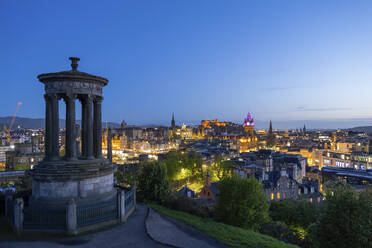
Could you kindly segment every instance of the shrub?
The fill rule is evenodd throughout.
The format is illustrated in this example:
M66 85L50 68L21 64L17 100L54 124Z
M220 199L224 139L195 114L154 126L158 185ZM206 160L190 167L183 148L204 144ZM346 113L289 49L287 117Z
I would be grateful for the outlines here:
M312 238L317 244L320 247L325 247L329 248L336 247L342 248L353 247L367 248L372 247L372 192L364 192L359 195L349 186L339 185L327 191L326 198L327 199L325 208L320 217L318 224L314 228Z
M163 166L156 162L154 163L146 163L143 168L138 178L137 196L140 201L151 201L160 202L164 201L170 192L169 182L166 177L166 170Z
M302 242L296 234L296 232L289 228L285 223L281 222L270 222L263 224L260 228L260 233L268 235L288 243L296 244L300 244Z
M269 205L265 196L262 190L262 186L254 177L247 179L238 177L237 175L230 178L224 178L218 185L220 192L218 196L218 202L216 208L217 219L227 224L238 226L244 228L248 228L257 230L261 225L269 220L268 213Z
M168 208L178 211L180 211L184 212L204 218L212 218L213 216L213 209L205 206L200 205L197 201L197 200L186 197L175 195L177 194L172 194L164 201L163 205Z
M270 217L275 221L285 222L284 223L289 226L299 226L303 228L307 228L312 223L316 222L318 214L318 207L315 205L305 201L285 200L280 200L282 201L272 202L270 206Z

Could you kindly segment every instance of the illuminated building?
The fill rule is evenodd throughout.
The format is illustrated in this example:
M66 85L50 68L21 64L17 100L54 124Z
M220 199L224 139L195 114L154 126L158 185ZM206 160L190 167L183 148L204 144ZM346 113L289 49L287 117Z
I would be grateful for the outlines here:
M254 122L253 118L252 118L250 113L248 113L246 118L244 120L243 125L245 133L249 135L250 136L254 136Z
M217 120L203 120L201 121L201 125L205 128L212 128L214 126L227 126L228 122L221 122L216 119Z
M254 119L252 118L250 113L249 112L246 118L245 118L242 127L243 125L245 135L240 137L239 136L240 148L240 152L247 152L253 150L255 150L257 147L257 137L254 132Z
M170 137L177 138L185 140L192 139L193 137L193 130L192 128L187 126L184 124L183 123L182 127L177 127L171 130L170 135Z

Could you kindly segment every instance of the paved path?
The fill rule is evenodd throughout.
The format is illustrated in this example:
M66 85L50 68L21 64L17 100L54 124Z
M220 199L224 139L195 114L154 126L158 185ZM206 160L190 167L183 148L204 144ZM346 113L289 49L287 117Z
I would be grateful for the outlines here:
M137 209L128 219L125 223L116 226L103 231L74 237L46 239L41 241L30 240L20 241L0 241L0 248L64 248L68 247L85 248L151 248L173 247L192 248L224 248L224 246L199 231L180 222L159 214L150 208L149 214L147 215L149 209L145 206L137 204Z
M153 239L161 243L169 245L174 247L191 248L213 248L217 247L221 248L226 247L197 230L171 218L161 215L152 209L150 209L147 219L145 224L147 232Z
M145 231L145 227L144 225L147 212L147 207L142 205L137 204L137 210L128 218L127 222L106 230L95 233L69 238L56 239L47 241L26 241L22 242L12 241L0 241L0 248L55 248L75 247L78 248L127 248L143 248L152 247L156 248L161 247L169 247L158 243L149 238Z

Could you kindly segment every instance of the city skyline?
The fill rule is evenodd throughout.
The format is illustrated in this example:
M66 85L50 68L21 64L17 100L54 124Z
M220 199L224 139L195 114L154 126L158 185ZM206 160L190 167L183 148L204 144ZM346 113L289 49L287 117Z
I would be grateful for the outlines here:
M287 1L265 3L212 1L194 2L126 2L104 5L89 1L55 3L39 2L17 4L10 1L2 1L0 5L0 21L6 24L2 28L5 37L0 43L4 49L1 62L4 95L1 100L0 116L12 116L18 101L23 102L18 116L38 118L43 116L44 100L33 96L42 94L43 88L35 77L42 72L70 70L65 60L70 56L80 56L79 70L109 78L110 84L104 91L106 98L103 108L103 120L117 122L124 120L129 124L157 124L168 125L174 111L177 123L198 124L203 119L216 119L241 123L248 112L252 113L259 128L267 128L271 119L275 128L296 128L305 125L311 128L342 128L372 124L371 100L368 94L372 80L372 51L371 46L372 36L369 30L371 24L372 4L363 0L357 4L344 1L330 2L315 1L309 2ZM59 117L64 118L64 110L62 106ZM77 107L77 119L81 114Z

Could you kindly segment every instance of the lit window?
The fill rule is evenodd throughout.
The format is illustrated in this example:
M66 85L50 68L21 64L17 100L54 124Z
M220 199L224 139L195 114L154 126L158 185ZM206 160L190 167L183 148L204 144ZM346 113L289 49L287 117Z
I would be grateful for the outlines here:
M274 193L271 193L271 200L274 200Z
M277 195L277 199L280 199L280 193L278 191Z
M309 200L311 204L313 200L313 199L311 197Z

